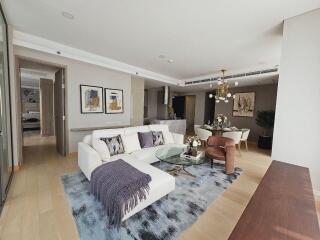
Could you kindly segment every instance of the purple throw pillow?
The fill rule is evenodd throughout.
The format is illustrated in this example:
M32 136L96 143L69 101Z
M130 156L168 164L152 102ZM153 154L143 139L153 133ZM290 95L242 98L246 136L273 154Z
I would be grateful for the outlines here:
M152 147L154 146L153 141L153 135L151 131L149 132L138 132L138 136L141 148L147 148Z

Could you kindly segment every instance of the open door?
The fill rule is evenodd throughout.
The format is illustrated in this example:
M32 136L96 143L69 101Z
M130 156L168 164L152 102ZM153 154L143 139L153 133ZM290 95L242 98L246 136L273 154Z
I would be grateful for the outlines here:
M40 111L41 115L40 119L41 125L41 136L54 136L54 122L53 95L53 80L51 79L42 79L41 77L40 82Z
M66 154L66 150L65 125L65 80L64 69L62 68L55 73L54 94L54 102L55 122L55 126L56 144L57 152L63 156L67 155Z

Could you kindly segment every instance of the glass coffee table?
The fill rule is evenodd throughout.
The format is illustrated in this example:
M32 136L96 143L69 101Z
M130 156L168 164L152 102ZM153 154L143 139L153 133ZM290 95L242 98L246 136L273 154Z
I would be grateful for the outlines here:
M180 175L185 175L190 176L196 178L196 176L192 174L185 169L186 167L194 165L199 165L208 162L208 158L204 156L201 157L197 160L193 160L180 157L180 154L185 151L184 149L175 147L166 147L168 148L163 148L158 150L155 152L155 156L160 160L160 165L162 161L171 164L176 165L173 169L167 170L168 173L175 176Z

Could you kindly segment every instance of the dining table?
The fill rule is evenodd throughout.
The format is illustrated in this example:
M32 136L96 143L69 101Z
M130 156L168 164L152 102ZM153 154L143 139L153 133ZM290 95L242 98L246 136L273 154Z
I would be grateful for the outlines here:
M201 126L201 128L207 130L211 131L213 136L222 136L224 132L228 132L239 131L243 132L244 131L240 128L234 127L236 126L230 127L219 127L211 125L204 124L206 125Z

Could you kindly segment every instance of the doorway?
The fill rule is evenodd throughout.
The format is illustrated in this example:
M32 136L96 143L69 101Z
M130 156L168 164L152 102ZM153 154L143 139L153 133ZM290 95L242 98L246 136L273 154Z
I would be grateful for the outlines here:
M13 174L13 160L12 143L11 120L11 111L10 92L9 69L8 46L7 23L0 5L0 214L7 195L10 184Z
M33 146L46 144L54 147L59 154L63 156L66 156L65 125L65 68L51 64L45 63L31 59L19 58L18 62L20 87L21 105L21 125L23 153L26 152L32 152L30 150ZM30 151L25 151L28 147Z
M184 96L174 96L172 100L172 105L174 112L176 115L178 119L186 119L186 124L187 132L192 132L194 128L195 114L195 106L196 96L194 95L188 95Z

